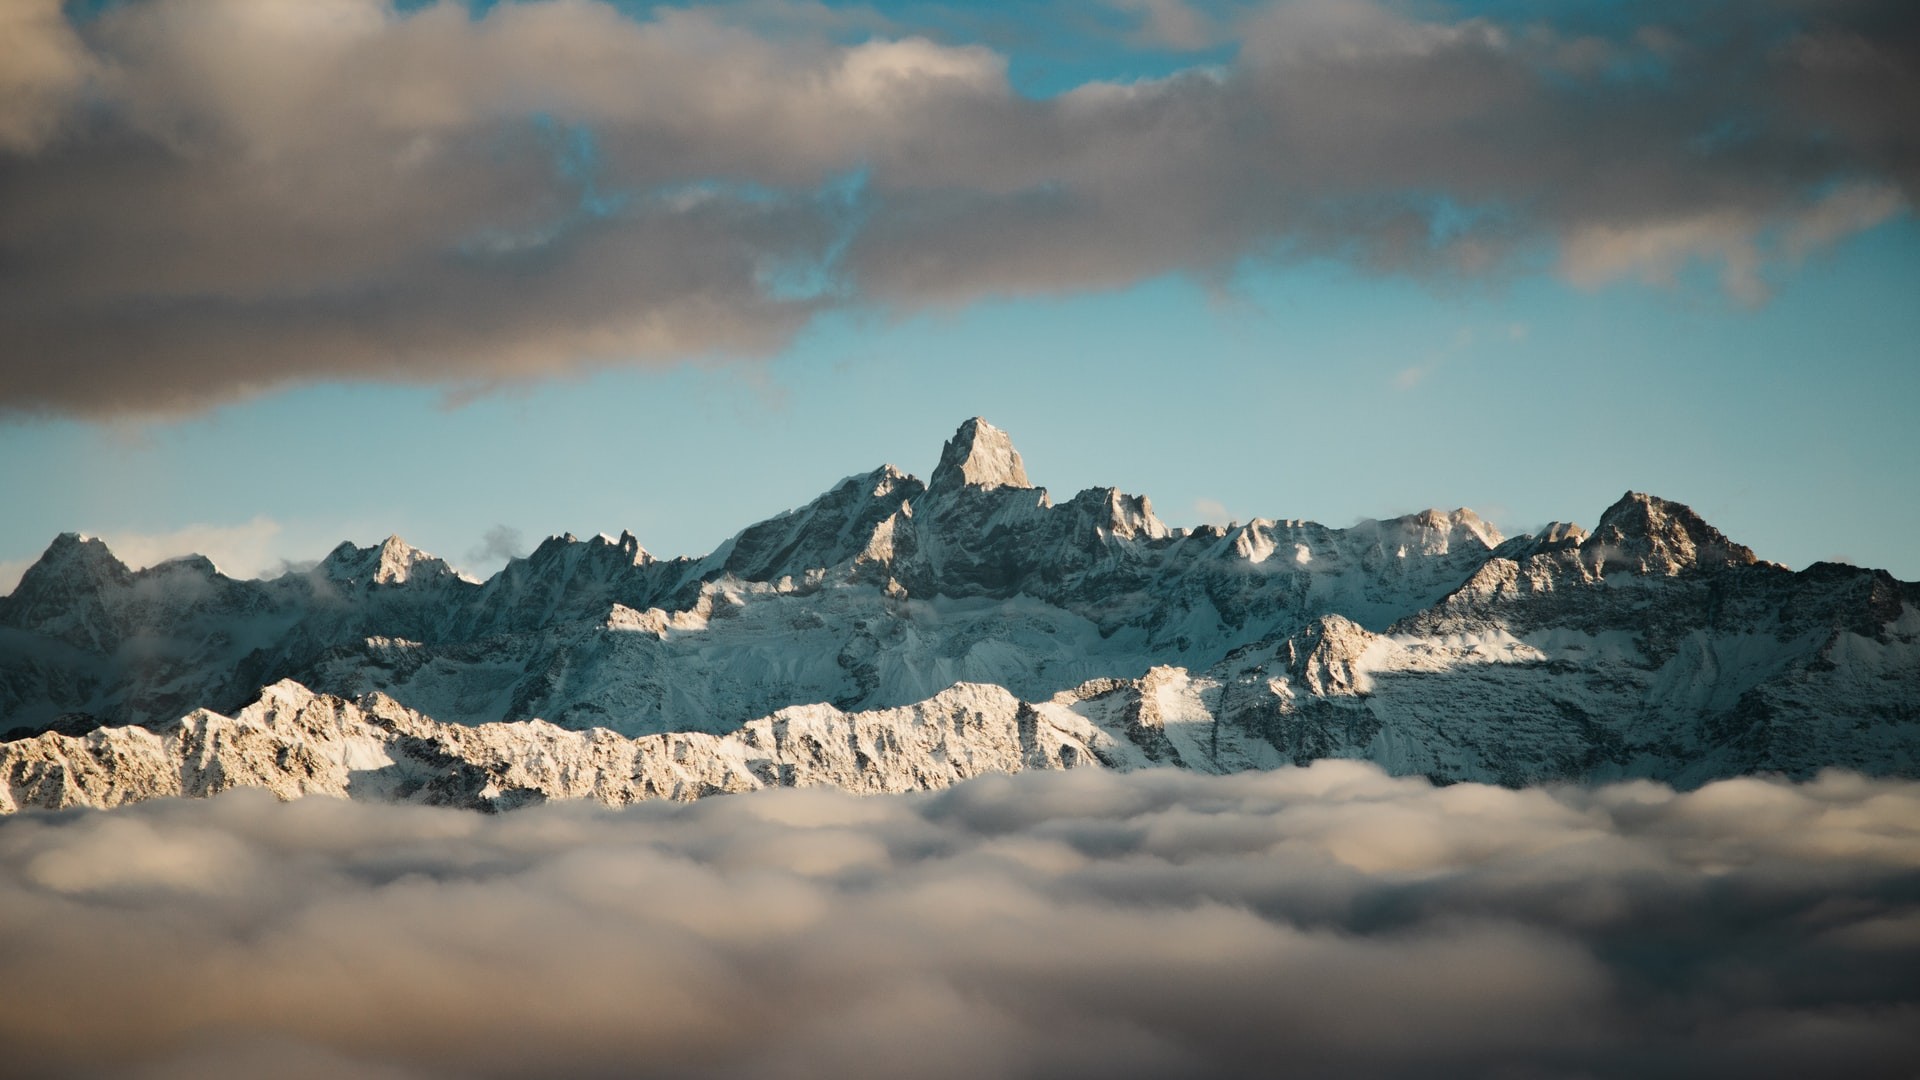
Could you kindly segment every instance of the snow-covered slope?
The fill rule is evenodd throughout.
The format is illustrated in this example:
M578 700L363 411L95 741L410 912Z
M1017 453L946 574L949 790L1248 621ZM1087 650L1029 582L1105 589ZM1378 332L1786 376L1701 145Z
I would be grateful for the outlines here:
M171 755L184 737L132 733L248 723L271 733L262 690L292 680L361 717L409 716L442 732L515 732L537 717L547 742L671 735L683 783L579 789L540 782L528 792L613 798L718 790L769 782L830 782L872 791L927 786L971 769L1069 763L1173 764L1219 772L1337 755L1375 759L1397 771L1515 783L1557 777L1647 776L1686 783L1763 768L1805 773L1826 764L1907 774L1920 754L1920 588L1875 571L1822 563L1797 574L1759 560L1679 504L1631 493L1606 511L1590 534L1570 524L1507 540L1468 510L1434 511L1340 529L1290 519L1171 531L1145 498L1094 488L1056 504L1003 433L978 418L961 425L926 484L889 466L847 478L811 503L746 529L704 559L654 559L633 537L553 538L481 584L394 537L371 549L343 544L312 570L267 581L232 581L197 557L131 572L94 539L59 537L0 608L0 760L17 776L30 746L46 768ZM955 726L924 762L903 733L938 713L955 683L1000 695L994 716L1076 716L1052 756L1013 737ZM740 743L769 723L789 731L800 718L896 732L857 760L759 773L738 762L784 759ZM288 793L309 781L252 779ZM361 790L328 778L319 790Z

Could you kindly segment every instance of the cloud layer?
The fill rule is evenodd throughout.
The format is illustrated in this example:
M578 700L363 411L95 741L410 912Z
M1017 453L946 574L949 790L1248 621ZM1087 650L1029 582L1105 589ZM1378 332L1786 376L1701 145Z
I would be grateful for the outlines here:
M1506 22L1362 0L1294 0L1216 17L1179 4L1122 4L1167 48L1232 41L1233 62L1137 83L1092 83L1043 99L1014 92L1003 52L878 21L863 41L804 5L666 9L635 19L598 0L499 3L478 17L456 2L401 13L386 0L137 0L75 25L55 0L18 0L0 20L0 411L165 414L314 379L395 379L467 388L621 363L769 353L827 308L908 312L995 296L1109 288L1176 271L1222 280L1248 260L1332 256L1391 273L1499 273L1548 260L1571 282L1667 281L1703 261L1737 299L1759 301L1770 277L1826 244L1904 211L1920 186L1920 140L1902 103L1919 91L1920 15L1896 0L1618 6L1605 22Z
M620 811L556 805L500 816L312 800L282 806L255 792L78 815L27 815L0 824L0 1035L12 1069L54 1076L370 1075L948 1076L1591 1075L1905 1075L1920 1053L1920 784L1829 774L1805 785L1746 778L1679 795L1653 784L1523 791L1388 778L1369 765L1325 761L1308 768L1215 779L1177 772L1032 774L977 780L937 796L863 799L827 791L782 791Z

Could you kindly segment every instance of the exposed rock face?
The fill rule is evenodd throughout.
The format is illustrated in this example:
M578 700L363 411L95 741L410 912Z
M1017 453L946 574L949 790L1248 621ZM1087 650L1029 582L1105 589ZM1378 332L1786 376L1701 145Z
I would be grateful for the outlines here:
M925 490L921 482L888 465L864 475L849 477L809 505L747 528L717 553L724 573L747 581L776 581L845 562L850 553L873 542L877 530Z
M8 625L33 627L38 633L82 649L107 650L118 644L104 594L128 589L135 577L108 549L103 541L71 532L56 537L37 563L27 570L11 596L0 600L0 617Z
M949 492L961 487L975 487L989 490L1002 487L1031 488L1022 459L1007 434L978 416L965 421L943 449L941 459L928 486L933 492Z
M317 794L500 810L552 798L590 798L616 806L648 799L686 799L769 786L832 786L863 793L893 793L940 788L981 773L1095 764L1093 745L1113 739L1064 708L1050 707L1044 716L998 687L962 684L909 708L848 715L823 704L791 708L746 725L728 737L683 732L629 739L605 730L571 731L540 721L472 726L438 723L375 693L351 702L285 681L265 688L259 701L229 717L201 710L154 728L99 728L78 737L49 732L0 745L0 814L30 808L111 807L148 798L209 795L238 786L264 787L284 800Z
M1684 505L1630 491L1603 514L1597 527L1580 545L1593 553L1593 561L1601 572L1655 573L1671 576L1694 570L1753 565L1757 560L1751 549L1730 540Z
M1363 667L1364 658L1380 639L1338 614L1323 616L1284 644L1285 668L1303 688L1317 697L1350 696L1365 692L1369 686Z
M391 535L378 546L361 548L344 541L322 561L318 569L331 582L345 588L364 588L377 585L399 585L418 578L440 578L458 576L445 561L412 547L396 535Z
M1032 485L1005 435L976 418L954 435L929 485L888 466L848 478L809 504L746 529L706 558L655 560L633 537L553 538L481 584L393 538L370 549L344 544L313 570L266 581L232 581L196 557L132 573L98 542L63 535L0 606L0 757L13 771L22 805L119 799L123 791L197 793L232 776L280 790L399 796L370 770L338 764L316 747L420 737L503 786L475 804L535 797L666 798L772 783L830 783L870 792L932 786L984 769L1162 764L1221 771L1348 755L1443 779L1656 778L1684 784L1761 769L1804 774L1829 764L1894 774L1920 770L1920 587L1871 570L1822 563L1797 574L1761 561L1677 503L1629 493L1588 533L1571 524L1508 540L1468 510L1432 511L1337 530L1295 519L1169 530L1145 498L1096 487L1061 503ZM283 708L261 689L294 679L373 734L298 737L280 762ZM220 760L217 774L167 763ZM273 745L271 765L243 750Z

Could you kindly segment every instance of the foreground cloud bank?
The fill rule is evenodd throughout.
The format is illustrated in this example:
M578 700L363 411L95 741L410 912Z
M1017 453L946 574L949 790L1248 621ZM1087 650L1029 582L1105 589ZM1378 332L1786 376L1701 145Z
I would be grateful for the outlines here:
M1334 762L1219 779L1174 772L1030 774L980 779L934 796L872 798L800 789L618 811L559 804L498 816L309 799L283 806L254 791L98 813L23 816L0 825L0 1038L12 1069L52 1075L265 1075L1055 1076L1482 1075L1907 1075L1920 1056L1920 785L1831 773L1804 785L1743 778L1680 795L1657 785L1515 790L1389 778L1368 765Z
M1475 16L1474 7L1321 0L1249 5L1217 26L1233 59L1146 81L1093 81L1044 98L1017 92L1006 54L951 31L934 41L912 22L782 3L659 8L642 17L598 0L400 7L388 0L131 0L75 22L57 0L12 0L0 26L0 409L95 415L183 411L314 378L391 378L456 386L537 377L599 364L775 351L824 309L908 312L993 297L1115 287L1178 271L1217 279L1249 259L1333 257L1384 271L1457 275L1552 260L1577 285L1632 277L1665 282L1696 261L1714 269L1735 298L1758 301L1770 275L1828 244L1901 213L1920 189L1920 142L1906 107L1920 82L1920 14L1905 0L1606 5L1603 19L1574 7L1526 19ZM913 9L932 26L967 25L963 10Z

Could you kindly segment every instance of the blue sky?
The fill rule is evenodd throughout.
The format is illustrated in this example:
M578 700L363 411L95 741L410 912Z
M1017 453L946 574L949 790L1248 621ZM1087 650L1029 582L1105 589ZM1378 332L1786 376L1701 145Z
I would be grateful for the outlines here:
M1884 41L1894 76L1911 81L1912 22L1887 5L1842 4L1814 20L1789 3L1723 28L1717 6L1574 5L1545 21L1512 5L1287 4L1147 5L849 8L770 4L662 14L590 3L504 5L437 27L429 10L336 0L321 61L288 73L259 59L292 33L251 9L157 1L49 8L38 61L0 60L39 79L32 109L0 110L0 185L21 196L0 231L26 295L0 304L13 344L0 346L0 579L10 579L61 530L103 534L134 563L204 549L232 573L255 573L395 532L478 573L550 533L632 530L656 555L691 554L882 461L925 475L958 422L979 413L1012 433L1033 478L1062 498L1096 483L1148 495L1168 522L1304 516L1337 525L1434 506L1472 506L1511 534L1557 518L1588 523L1628 488L1682 500L1761 555L1796 567L1836 556L1919 579L1920 230L1911 213L1913 142L1846 97L1875 91L1823 60ZM434 80L382 82L431 31L450 60ZM1791 53L1805 85L1741 73ZM1737 30L1772 36L1751 56L1728 50ZM631 93L675 103L669 113L635 113ZM753 72L789 70L794 81L756 90ZM613 58L569 57L610 39Z

